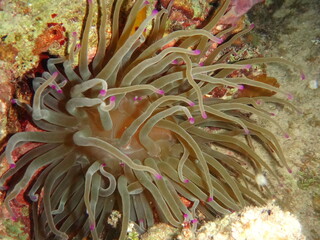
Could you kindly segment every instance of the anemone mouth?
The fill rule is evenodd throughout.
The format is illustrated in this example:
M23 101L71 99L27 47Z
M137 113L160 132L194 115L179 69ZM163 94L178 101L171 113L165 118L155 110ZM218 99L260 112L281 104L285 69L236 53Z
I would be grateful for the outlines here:
M77 238L112 239L116 236L125 240L129 221L134 222L137 232L143 232L158 220L180 228L182 222L187 221L196 226L196 210L200 211L209 219L219 214L226 214L250 203L263 204L262 195L251 190L258 176L260 180L259 186L267 190L266 181L261 174L265 169L277 179L277 173L254 151L252 142L260 143L277 162L289 169L275 136L250 118L251 113L277 124L263 107L262 102L285 104L294 109L291 104L274 96L266 97L219 99L202 97L219 85L241 90L246 85L262 88L289 96L286 92L270 85L243 77L233 78L229 74L236 70L250 69L251 65L272 62L293 65L282 58L254 58L231 63L227 63L228 53L222 54L238 38L253 28L249 26L225 41L209 33L229 6L230 0L225 1L203 29L183 30L164 35L166 22L171 9L154 10L134 32L134 22L140 10L149 3L139 0L134 3L123 27L119 27L119 13L123 1L116 1L113 11L112 38L106 47L105 25L106 15L104 1L100 1L101 15L97 52L92 62L88 63L88 38L93 16L93 1L88 2L88 15L79 45L76 33L72 34L70 53L67 57L48 59L48 72L33 80L34 96L32 106L14 101L31 115L34 123L43 132L22 132L10 137L4 155L11 168L0 177L1 190L6 191L4 203L14 217L15 212L11 208L11 201L24 191L31 202L34 239ZM21 156L16 162L13 158L13 151L26 142L37 142L42 144ZM115 210L121 213L117 232L108 223ZM227 149L243 157L230 156L212 145ZM79 53L79 68L73 69L74 57ZM220 45L213 51L208 51L213 42ZM174 47L162 48L177 38ZM151 23L151 30L145 36L145 28ZM191 202L189 206L184 205L181 198ZM233 29L227 29L223 33L230 33ZM245 160L248 167L240 165ZM62 70L57 66L63 64Z

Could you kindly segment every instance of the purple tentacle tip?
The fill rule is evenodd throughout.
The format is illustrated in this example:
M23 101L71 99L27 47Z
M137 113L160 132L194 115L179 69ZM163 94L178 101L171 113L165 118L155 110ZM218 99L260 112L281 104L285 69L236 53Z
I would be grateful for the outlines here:
M195 119L192 117L191 117L187 120L189 120L190 124L194 124L195 123Z
M221 44L225 41L221 38L218 38L217 43L219 44Z
M189 105L189 106L193 107L191 106L195 106L195 103L194 102L190 102Z
M101 165L102 167L106 167L106 163L102 163Z
M293 96L290 92L287 96L288 100L292 100L293 98Z
M18 103L17 102L17 100L15 99L11 99L11 103L14 104Z
M213 197L208 197L207 202L212 202L213 201Z
M200 66L204 66L204 62L200 62L199 65Z
M184 179L184 183L189 183L191 181L188 179Z
M56 85L50 85L51 88L55 90L56 89Z
M253 66L250 64L246 64L245 66L244 64L244 69L249 69Z
M93 231L95 229L95 225L93 224L91 224L90 227L90 231Z
M144 5L147 5L151 3L148 1L144 1Z
M6 191L10 188L8 186L0 186L0 191Z
M72 32L72 36L75 37L77 37L77 32Z
M198 49L192 51L194 55L198 55L202 52Z
M164 95L165 94L164 90L160 89L157 89L156 92L157 93L161 95Z
M31 201L34 202L38 201L38 196L36 195L31 195L29 196Z
M199 221L197 219L193 219L192 218L191 223L197 223Z
M207 116L206 112L202 112L202 114L201 115L204 120L205 118L206 120Z
M161 180L163 178L162 175L158 174L156 174L155 177L159 180Z
M288 171L291 175L292 172L292 169L288 169Z
M57 92L59 93L63 93L63 90L62 89L58 89Z
M306 78L305 74L302 72L301 72L300 76L301 80L305 80Z
M76 48L79 49L81 48L81 44L76 44Z
M142 97L140 96L135 96L134 99L134 101L138 101L142 100Z
M250 130L248 129L244 129L245 134L248 135L250 134Z
M183 216L184 218L188 218L188 214L183 214Z
M244 86L242 85L238 85L238 89L241 90L245 89L244 88Z
M18 220L17 216L13 216L10 218L14 221L17 221Z
M59 72L58 73L57 71L53 73L52 76L52 77L56 78L58 76Z
M255 25L253 22L252 24L250 24L249 28L252 29L256 26Z
M101 89L99 93L99 95L104 96L106 95L107 91L105 89Z
M155 9L152 11L152 16L153 16L157 15L159 11Z
M287 132L286 134L285 132L284 137L288 139L289 138L290 138L289 134Z
M110 98L110 102L115 102L116 101L116 97L115 96L111 96Z
M9 168L12 169L16 167L16 164L14 163L10 164L9 163Z
M92 4L92 0L88 0L88 3L91 4Z
M125 163L121 162L118 164L122 167L126 166L125 165Z

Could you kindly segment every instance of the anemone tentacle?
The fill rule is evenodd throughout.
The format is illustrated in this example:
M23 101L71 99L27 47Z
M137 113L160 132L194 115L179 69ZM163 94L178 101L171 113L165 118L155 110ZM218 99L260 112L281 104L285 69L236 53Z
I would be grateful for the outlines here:
M184 222L190 222L195 229L198 210L210 219L221 214L227 214L251 203L263 204L265 200L259 191L259 187L268 191L267 186L258 186L255 177L265 170L279 180L277 173L253 148L253 141L270 153L276 162L290 169L275 135L250 118L251 113L278 126L285 136L287 135L264 107L264 103L287 105L292 109L297 110L292 104L276 96L214 98L206 97L216 86L241 92L248 85L284 95L290 100L293 96L286 91L244 76L232 77L233 72L243 73L252 69L252 65L273 62L288 65L301 71L299 67L282 58L253 58L232 62L228 61L233 51L231 47L234 42L252 29L252 25L233 35L234 26L227 28L214 36L211 31L217 24L228 8L231 0L225 0L216 12L201 29L183 30L166 33L166 22L170 14L172 1L167 8L156 9L135 29L135 20L144 7L152 8L148 1L136 0L124 21L120 23L123 0L114 1L112 13L112 37L106 47L106 5L104 1L99 1L101 13L97 50L92 62L88 59L90 29L93 21L95 0L88 0L88 13L81 38L76 33L72 33L69 56L49 59L46 72L33 80L34 97L31 106L16 100L11 101L26 110L40 131L17 133L11 137L1 158L5 158L11 168L0 177L0 190L5 192L4 204L14 217L11 203L22 191L31 203L33 239L106 239L126 239L127 229L132 221L137 232L142 232L159 220L178 227ZM14 152L23 144L33 142L39 145L16 159ZM74 60L79 56L78 67L73 68ZM181 199L189 201L191 205L185 205ZM114 214L118 214L116 222L112 222ZM212 42L219 46L212 50ZM226 151L234 152L235 156L229 155Z

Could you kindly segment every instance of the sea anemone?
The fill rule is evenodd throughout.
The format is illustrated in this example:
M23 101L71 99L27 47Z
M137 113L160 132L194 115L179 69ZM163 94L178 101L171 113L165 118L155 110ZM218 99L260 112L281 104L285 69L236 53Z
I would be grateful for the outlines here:
M100 1L99 39L96 53L92 61L88 61L89 35L94 13L92 0L88 0L88 11L79 45L77 33L71 34L71 44L68 56L59 58L49 58L47 65L48 71L32 80L34 92L32 105L12 100L32 116L33 123L42 131L17 133L10 138L2 156L11 168L0 177L0 187L5 193L4 205L14 217L14 212L11 208L11 201L22 192L31 202L31 215L34 239L61 239L90 237L94 239L125 239L129 223L134 223L137 231L143 232L157 221L166 222L178 228L184 222L194 222L198 210L210 220L220 214L226 214L251 203L264 204L263 197L254 188L267 190L264 172L269 172L278 180L277 174L254 150L254 145L259 144L266 149L279 165L283 165L290 171L276 137L249 117L253 114L279 125L263 107L263 102L292 106L285 100L271 96L246 97L225 99L203 97L219 85L241 90L248 85L291 96L282 89L244 77L230 77L231 73L251 68L251 64L261 64L269 62L291 64L282 58L255 58L232 62L227 61L230 47L234 41L252 29L251 25L242 31L223 40L222 36L231 32L234 28L228 28L216 36L210 32L228 7L230 0L225 0L216 12L202 28L191 30L180 30L165 35L166 24L171 7L154 10L133 32L135 20L140 10L150 4L143 0L136 0L124 22L120 22L120 11L123 0L115 1L112 14L112 36L107 46L106 41L106 7L104 1ZM26 142L41 143L17 159L13 159L13 151ZM108 222L116 209L121 215L121 227L114 229ZM74 58L79 54L78 67L73 68ZM209 51L213 42L219 45L215 50ZM175 40L175 46L163 47ZM191 203L186 207L181 198Z

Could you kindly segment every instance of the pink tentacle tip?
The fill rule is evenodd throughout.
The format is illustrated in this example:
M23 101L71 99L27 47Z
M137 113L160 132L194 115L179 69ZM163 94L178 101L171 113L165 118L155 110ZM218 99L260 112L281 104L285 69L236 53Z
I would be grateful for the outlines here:
M88 0L88 3L91 4L92 4L92 0Z
M104 96L108 93L107 92L105 89L101 89L99 93L99 95Z
M56 85L50 85L50 89L51 88L55 90L56 89Z
M183 183L184 182L185 183L189 183L191 181L188 179L184 179Z
M116 100L116 96L111 96L110 98L110 102L115 102Z
M134 101L138 101L142 100L142 97L140 96L135 96L134 99Z
M202 112L201 115L203 119L207 119L207 115L206 112Z
M77 37L77 32L72 32L72 37L75 37L73 38Z
M255 25L253 22L252 24L250 24L249 28L252 29L256 26Z
M161 180L163 178L162 175L158 174L155 175L156 179Z
M122 167L126 166L125 165L125 163L121 162L118 164Z
M29 196L31 201L34 202L38 201L38 196L36 195L31 195Z
M157 89L156 92L157 93L161 95L164 95L165 94L164 90L160 89Z
M11 217L12 221L17 221L18 220L17 216L13 216Z
M81 44L76 44L76 48L79 49L81 48Z
M90 231L93 231L95 229L95 225L93 224L91 224L90 227Z
M152 16L153 16L157 15L159 11L155 9L152 11Z
M11 163L10 165L9 163L9 168L12 169L13 169L17 166L16 165L15 163Z
M106 163L102 163L101 165L102 167L106 167Z
M10 188L8 186L0 186L0 191L6 191Z
M61 94L62 92L63 94L63 90L62 89L58 89L57 92Z
M192 106L190 107L195 106L195 103L193 102L189 102L189 106Z
M193 117L189 117L191 118L188 118L188 121L191 123L189 124L194 124L195 123L195 119Z
M58 76L59 72L58 73L57 71L53 73L52 76L52 77L56 78Z
M188 218L188 214L183 214L183 216L185 219Z
M193 219L192 218L191 223L195 224L193 223L198 223L198 220L197 219Z
M225 41L221 38L218 38L216 42L219 44L221 44Z
M213 197L208 197L207 202L212 202L213 201Z
M246 64L245 66L244 64L244 69L249 69L253 66L250 64Z
M287 96L288 100L292 100L294 98L292 94L290 92Z
M204 62L200 62L199 65L200 66L204 66Z
M11 103L14 104L18 103L17 102L17 100L15 99L11 99Z
M285 133L284 136L286 139L289 139L290 137L288 133Z
M271 116L276 116L276 114L274 113L270 113Z
M290 174L293 172L292 169L287 169Z
M147 5L151 3L148 1L144 1L144 5Z
M301 80L305 80L306 78L305 74L302 72L301 72L300 76Z
M176 59L171 62L173 64L178 64L178 60Z
M192 51L194 55L198 55L202 52L198 49Z
M248 135L250 134L250 130L248 129L244 129L245 134Z
M238 89L241 90L245 89L244 88L244 85L238 85Z

